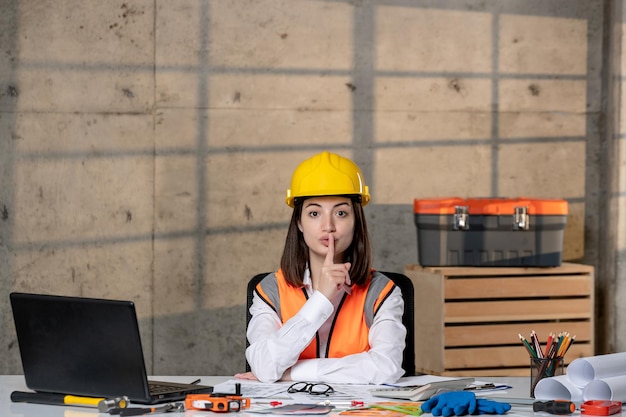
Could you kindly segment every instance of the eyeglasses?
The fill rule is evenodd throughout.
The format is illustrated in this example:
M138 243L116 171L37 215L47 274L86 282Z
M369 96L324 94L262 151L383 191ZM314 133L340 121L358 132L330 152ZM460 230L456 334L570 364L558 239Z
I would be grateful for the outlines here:
M303 392L308 393L312 395L324 395L328 396L334 392L334 390L329 384L320 383L296 382L290 386L287 390L288 393L296 393Z

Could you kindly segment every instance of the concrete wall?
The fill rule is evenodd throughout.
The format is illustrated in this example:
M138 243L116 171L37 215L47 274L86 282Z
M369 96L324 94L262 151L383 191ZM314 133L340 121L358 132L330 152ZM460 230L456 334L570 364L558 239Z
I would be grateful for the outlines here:
M626 140L626 118L624 112L626 101L625 77L626 71L626 28L624 24L626 20L626 5L624 1L615 1L613 7L611 16L615 18L612 26L613 40L610 44L614 50L610 78L613 84L611 91L612 102L616 105L612 107L609 119L613 122L610 129L612 141L611 151L615 156L615 184L612 191L613 201L617 202L612 207L614 215L612 215L616 241L615 262L609 263L616 266L614 275L615 279L610 289L613 296L607 298L611 300L611 309L609 313L614 319L615 325L612 332L615 336L615 350L626 351L626 309L623 302L626 298Z
M583 0L528 1L286 0L0 0L0 298L6 300L12 290L135 300L150 374L230 374L244 369L246 282L254 273L276 270L291 210L283 202L292 171L300 161L326 148L354 159L363 170L374 198L366 210L374 238L376 267L401 272L406 264L417 263L417 243L412 208L413 198L523 196L567 199L570 206L563 258L597 266L598 344L599 351L626 350L626 342L617 317L626 313L616 302L624 271L623 227L624 199L624 156L620 153L624 122L619 123L619 95L621 67L621 3ZM0 303L0 373L21 373L19 354L7 301Z

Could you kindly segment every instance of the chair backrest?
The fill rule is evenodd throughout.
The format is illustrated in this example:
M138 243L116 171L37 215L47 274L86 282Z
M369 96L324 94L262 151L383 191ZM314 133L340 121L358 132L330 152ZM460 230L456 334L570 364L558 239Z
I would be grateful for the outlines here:
M261 273L254 276L250 279L247 285L247 296L246 319L246 330L251 319L250 307L252 307L254 290L256 286L265 276L269 274L269 272ZM246 359L245 367L246 365L246 371L251 371L250 366ZM246 335L246 348L250 345Z
M414 327L414 287L412 281L405 275L400 273L379 271L393 281L401 290L404 301L404 311L402 321L407 330L406 339L406 345L403 354L403 358L402 367L405 371L405 376L411 376L415 375L415 350ZM269 272L258 274L252 277L247 285L247 300L246 323L246 329L251 317L250 310L253 300L254 290L256 286ZM250 372L250 367L246 360L246 370ZM249 344L246 336L246 348Z
M402 321L407 331L406 336L402 367L405 371L405 376L415 376L415 351L414 304L414 287L412 281L405 274L383 271L379 271L392 280L401 290L404 302L404 311Z

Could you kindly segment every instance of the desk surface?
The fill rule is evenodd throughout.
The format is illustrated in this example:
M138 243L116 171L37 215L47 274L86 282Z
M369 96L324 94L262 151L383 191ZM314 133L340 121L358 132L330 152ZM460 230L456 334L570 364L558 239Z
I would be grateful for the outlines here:
M43 405L11 402L10 395L12 391L30 391L26 386L22 375L5 375L0 377L0 417L100 417L111 416L108 414L100 413L94 408L70 406ZM492 378L478 378L481 380L510 385L515 388L506 391L506 396L510 398L529 398L529 378L517 377L506 378L502 377ZM230 376L206 376L201 378L202 385L216 385L234 379ZM190 410L183 413L156 414L156 415L171 416L199 417L214 414L207 412L202 412ZM192 376L178 377L171 377L159 376L151 379L180 382L188 382L198 378ZM512 413L516 415L529 415L533 413L529 411L524 413ZM238 413L237 417L245 417L245 413ZM224 415L216 413L214 415Z

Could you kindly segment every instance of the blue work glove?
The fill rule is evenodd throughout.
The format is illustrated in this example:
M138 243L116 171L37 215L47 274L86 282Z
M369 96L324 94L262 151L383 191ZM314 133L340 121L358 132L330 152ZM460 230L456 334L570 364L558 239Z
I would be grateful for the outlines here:
M421 407L422 411L426 413L431 413L435 416L449 417L454 415L459 416L476 413L477 407L477 401L474 393L466 391L451 391L437 395L424 402Z
M477 399L477 408L478 414L504 414L511 409L511 405L508 403L498 402L490 400L484 399Z

